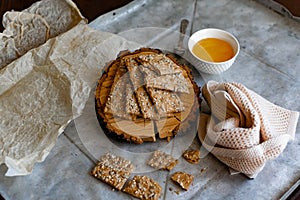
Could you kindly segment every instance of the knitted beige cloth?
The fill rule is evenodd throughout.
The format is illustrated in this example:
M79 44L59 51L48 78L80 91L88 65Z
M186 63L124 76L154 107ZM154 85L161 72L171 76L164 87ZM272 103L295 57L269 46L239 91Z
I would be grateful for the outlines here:
M282 108L273 104L247 88L241 84L235 83L220 83L213 81L209 81L202 89L203 95L207 103L211 110L212 116L202 114L200 120L198 135L204 147L229 167L250 177L253 178L261 171L268 160L276 158L285 148L289 140L294 139L299 113Z

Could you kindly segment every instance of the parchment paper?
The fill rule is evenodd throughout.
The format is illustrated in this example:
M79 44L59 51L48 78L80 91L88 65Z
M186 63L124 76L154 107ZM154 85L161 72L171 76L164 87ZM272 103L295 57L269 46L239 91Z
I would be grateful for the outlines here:
M71 0L43 0L35 3L28 8L20 12L16 11L9 11L4 14L3 19L3 25L6 29L0 35L0 69L4 68L8 64L17 58L25 54L26 52L43 44L49 39L67 31L81 22L86 22L86 19L81 14L79 10Z
M0 72L0 164L4 163L8 166L7 176L25 175L30 174L35 163L43 161L49 153L55 143L58 136L70 121L80 115L83 109L96 80L98 79L101 73L101 69L109 61L115 59L119 52L127 49L132 50L138 47L136 43L131 43L119 36L105 32L96 31L81 23L70 30L63 34L48 40L44 45L30 51L4 68Z

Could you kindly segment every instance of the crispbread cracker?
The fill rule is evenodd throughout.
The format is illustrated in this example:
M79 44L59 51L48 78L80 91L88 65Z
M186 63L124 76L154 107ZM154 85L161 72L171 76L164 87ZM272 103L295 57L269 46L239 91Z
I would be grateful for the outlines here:
M154 107L150 97L149 96L144 86L144 77L140 69L138 64L134 59L126 58L125 59L125 64L128 71L129 72L131 81L135 91L137 101L140 108L141 113L142 113L144 118L148 119L152 119L157 117L157 115L154 109Z
M109 113L119 117L127 118L129 117L127 112L126 111L126 107L123 106L123 102L126 101L126 87L127 87L129 83L129 79L126 68L125 66L121 64L117 71L115 75L113 84L112 84L110 93L107 99L106 105L104 111L105 113Z
M176 172L171 176L171 180L178 184L182 189L187 190L188 190L194 179L194 176L190 174L183 172Z
M97 164L93 169L91 172L91 175L100 180L110 185L118 190L121 190L129 177L134 168L130 161L118 156L108 153L107 153L103 156L102 156Z
M180 99L176 94L176 93L165 90L161 90L154 88L148 88L147 91L149 91L150 98L151 98L159 115L161 116L165 116L167 114L180 112L184 110L184 108L183 104Z
M177 73L181 73L182 71L178 65L171 60L165 55L161 53L159 54L155 54L141 55L137 57L138 61L144 66L154 71L160 75L172 74Z
M140 108L144 118L147 119L157 119L159 117L158 114L157 114L153 104L149 95L144 87L141 87L136 90L136 94L137 100L139 104Z
M188 84L190 84L186 81L189 81L180 73L178 74L169 74L161 76L148 78L146 79L146 83L147 87L155 88L165 90L169 90L175 92L189 93Z
M134 88L134 90L135 90L143 86L144 86L144 75L142 73L138 63L133 58L129 57L125 57L123 60L127 70L129 72L131 81Z
M197 164L200 160L200 150L186 150L183 154L182 156L186 159L185 160L192 164Z
M168 154L159 150L156 150L152 155L152 156L148 162L148 165L154 168L159 169L164 169L169 171L173 169L178 163L179 161Z
M136 95L135 95L133 87L131 83L128 83L126 86L126 113L131 114L133 116L135 116L135 118L142 115L142 114L137 101Z
M138 176L134 176L132 180L130 180L123 190L125 192L137 198L145 200L158 200L161 194L162 190L161 186L155 181L147 176L140 176L136 175Z

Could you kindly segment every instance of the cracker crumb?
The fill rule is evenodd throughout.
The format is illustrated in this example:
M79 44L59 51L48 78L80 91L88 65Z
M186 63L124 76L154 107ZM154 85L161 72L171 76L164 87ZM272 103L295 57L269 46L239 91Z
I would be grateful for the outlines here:
M199 171L202 173L205 172L207 168L203 168Z

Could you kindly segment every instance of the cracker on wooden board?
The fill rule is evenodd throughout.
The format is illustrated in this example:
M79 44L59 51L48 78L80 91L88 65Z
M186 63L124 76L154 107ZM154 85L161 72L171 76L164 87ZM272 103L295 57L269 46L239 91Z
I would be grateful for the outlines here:
M104 110L105 113L109 113L119 117L122 117L127 118L128 116L123 105L123 101L124 102L126 98L126 93L123 91L126 91L126 87L129 82L129 78L127 75L129 74L126 74L127 70L124 64L121 61L121 63L115 74L114 81L112 84L109 96L108 96Z
M145 84L144 80L144 76L141 70L139 65L135 60L135 59L130 57L126 57L122 60L124 60L124 65L125 63L126 68L130 75L130 78L134 87L134 91L135 90L140 87L144 85Z
M140 110L140 108L138 104L137 98L134 91L133 87L131 83L128 83L126 86L126 100L125 98L126 103L125 107L126 111L126 113L130 114L134 117L141 116L142 114Z
M140 108L141 113L142 113L144 118L149 119L153 119L157 117L159 115L157 115L152 102L147 91L146 90L144 86L144 77L141 71L140 71L138 63L133 59L127 58L125 58L124 61L127 69L129 73L130 77L136 96L137 101Z
M103 113L99 111L101 110L104 110L105 107L111 90L111 88L114 83L114 79L117 72L119 68L119 64L120 62L121 61L117 60L113 62L112 62L109 68L106 68L106 69L99 80L96 88L95 93L96 106L99 110L98 114L99 113Z
M154 106L148 93L144 87L141 87L136 90L136 97L142 113L144 118L147 119L159 119L160 116L157 113Z
M153 71L154 71L160 75L172 74L177 73L181 73L182 71L180 67L175 63L171 60L165 55L161 53L160 54L156 54L140 55L137 58L140 63L144 66L147 67Z
M149 77L149 75L146 79L146 83L147 87L155 88L159 89L172 91L175 92L189 93L188 82L182 74L169 74L165 75L156 77Z
M166 116L167 114L180 112L184 110L184 108L183 104L180 99L176 93L165 90L161 90L154 88L147 88L148 93L150 96L159 115L162 116Z
M176 65L176 71L172 68L164 69L165 73L158 71L162 68L167 67L163 64L160 64L156 65L155 70L152 66L153 61L147 59L141 62L141 61L140 57L145 56L143 57L148 57L145 55L141 55L136 58L136 60L140 60L141 64L142 67L139 68L141 72L143 72L146 86L164 90L168 90L176 92L180 92L189 93L188 84L190 84L187 73L179 68L178 67L169 57L164 56L164 60L171 64L175 66ZM155 55L156 54L151 54L151 58L161 57L161 54Z

